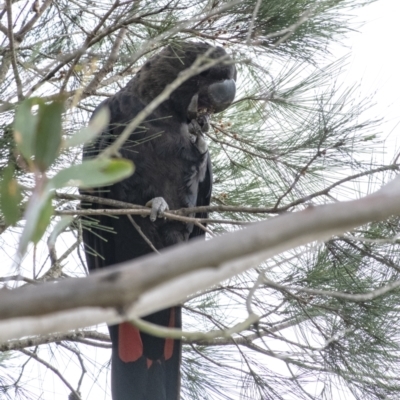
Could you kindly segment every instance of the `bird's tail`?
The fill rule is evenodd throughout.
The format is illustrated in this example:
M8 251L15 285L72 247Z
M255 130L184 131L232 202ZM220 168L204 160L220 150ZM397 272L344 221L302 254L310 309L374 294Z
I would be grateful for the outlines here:
M112 400L178 400L180 396L180 378L181 344L179 340L158 338L138 331L132 324L127 322L109 327L112 344ZM181 328L181 307L173 307L173 308L160 311L143 318L145 320L163 326Z

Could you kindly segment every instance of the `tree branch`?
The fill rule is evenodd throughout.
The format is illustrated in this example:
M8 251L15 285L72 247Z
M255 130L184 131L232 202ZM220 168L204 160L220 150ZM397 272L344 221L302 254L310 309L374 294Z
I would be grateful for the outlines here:
M22 101L23 99L22 85L18 70L17 64L16 53L15 54L16 46L15 39L13 31L12 8L12 4L11 0L6 0L7 10L8 30L8 34L10 51L11 63L14 75L18 98L19 101Z
M112 70L114 64L117 59L119 50L127 31L125 27L120 29L117 35L117 37L114 43L108 58L101 69L96 73L91 81L82 91L87 94L89 94L95 91L104 77Z
M34 359L38 362L40 363L53 372L54 374L58 376L61 381L69 388L74 395L77 400L82 400L80 395L64 377L60 372L59 370L54 367L54 366L38 356L37 354L27 350L21 349L20 352Z
M253 214L264 213L275 214L284 212L298 205L303 204L312 199L324 195L328 195L331 190L342 184L364 176L386 171L397 171L399 168L399 164L391 164L349 176L338 181L321 190L296 200L283 206L277 208L273 207L258 207L234 206L219 205L217 206L203 206L187 208L183 208L178 210L169 210L167 214L183 215L200 213L219 212L240 212ZM137 215L150 215L150 210L143 206L95 196L71 194L56 192L56 197L60 199L85 201L83 202L102 204L124 209L131 209L140 210ZM59 214L72 215L85 215L85 210L79 211L74 214L73 210L64 210ZM200 219L200 221L208 222L210 221ZM92 215L96 215L94 209ZM183 222L191 222L193 221L187 220ZM107 212L113 212L107 210ZM136 214L136 212L131 213Z
M98 345L103 346L101 345L108 342L107 347L111 347L108 345L110 342L110 338L108 334L104 334L94 331L79 330L79 331L70 332L64 333L54 333L47 335L43 335L16 340L12 340L7 342L0 346L0 351L4 352L9 351L47 344L64 341L69 341L80 342L85 339L95 340L102 343ZM94 341L89 344L93 345L97 345Z
M377 192L362 199L310 208L299 212L283 215L207 241L194 240L183 246L178 246L164 250L162 256L150 255L118 265L110 269L97 272L88 277L80 279L67 279L57 283L46 283L0 292L0 318L7 321L0 322L0 340L41 333L74 328L101 322L113 323L147 314L184 301L187 295L210 286L253 267L266 259L289 249L317 240L325 240L333 235L337 235L371 221L382 220L394 215L400 215L400 176ZM344 294L349 301L365 301L384 294L395 287L396 283L372 292L356 296Z

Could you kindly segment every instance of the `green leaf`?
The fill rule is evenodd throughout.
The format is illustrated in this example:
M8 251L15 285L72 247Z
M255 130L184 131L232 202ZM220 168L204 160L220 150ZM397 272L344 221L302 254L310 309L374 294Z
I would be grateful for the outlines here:
M39 242L46 230L50 222L51 216L53 215L54 209L52 205L52 197L49 197L43 205L40 210L37 221L36 226L30 239L35 244Z
M50 181L51 188L56 189L67 186L75 186L88 188L109 185L128 177L134 172L134 166L131 161L123 159L107 159L100 158L86 161L79 165L74 165L57 173Z
M48 104L39 104L38 120L35 138L34 141L34 147L35 163L41 172L45 172L58 156L61 144L62 136L61 137L62 129L62 114L64 107L64 101L60 99Z
M24 255L27 249L29 242L37 243L43 235L50 221L50 218L53 213L52 198L52 194L47 186L44 191L40 193L38 192L33 192L28 204L25 214L26 223L20 239L18 252L20 256Z
M0 193L0 206L5 219L6 225L14 225L19 219L21 214L21 210L20 203L22 199L22 195L20 189L16 180L13 176L14 172L14 168L12 165L8 165L3 172L3 178L1 182Z
M14 139L16 143L17 149L27 161L31 160L31 159L34 154L33 150L33 146L37 123L37 115L33 115L31 111L33 105L38 103L38 98L32 98L24 101L19 105L17 110L15 116L13 127L14 131Z
M62 216L60 220L61 221L58 221L51 233L47 242L50 247L54 247L57 237L71 224L75 217L71 216Z
M109 122L110 114L108 107L104 107L99 110L91 120L88 126L82 129L75 134L73 136L66 140L63 147L67 148L79 146L88 142L92 140L102 132L107 126Z

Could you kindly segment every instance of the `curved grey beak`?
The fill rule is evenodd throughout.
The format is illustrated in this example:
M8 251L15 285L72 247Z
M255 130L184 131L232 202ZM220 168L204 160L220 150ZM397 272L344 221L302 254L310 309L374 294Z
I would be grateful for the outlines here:
M210 106L216 114L226 109L233 101L235 97L236 91L236 85L234 79L228 79L221 82L214 83L209 86L207 92Z

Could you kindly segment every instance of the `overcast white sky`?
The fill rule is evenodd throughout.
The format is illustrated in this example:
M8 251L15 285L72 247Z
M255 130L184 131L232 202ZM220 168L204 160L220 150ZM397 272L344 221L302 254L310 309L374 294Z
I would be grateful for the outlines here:
M381 117L386 121L381 128L385 138L390 134L390 140L386 141L387 148L388 162L392 156L396 142L400 145L400 140L397 140L397 134L400 130L400 101L398 95L400 91L400 55L398 42L400 38L400 26L398 22L400 14L400 0L378 0L373 4L358 11L355 21L355 25L359 32L354 32L344 41L345 47L334 47L334 59L350 53L349 64L342 76L342 81L346 87L359 83L359 93L361 98L368 96L375 93L374 98L375 105L369 110L368 118ZM99 388L93 387L89 397L96 396L102 399L104 395ZM55 378L49 378L55 380L54 386L63 385ZM351 395L344 400L354 399ZM73 374L73 368L68 371ZM44 399L51 399L45 395ZM361 26L362 21L366 23ZM53 393L58 393L55 389Z
M355 21L367 21L364 25L358 29L359 33L352 33L345 42L351 53L350 64L343 76L344 80L350 85L355 82L360 83L360 93L362 97L375 93L374 98L376 105L370 110L371 116L384 117L386 121L382 127L382 131L386 134L393 132L388 143L387 152L391 153L400 125L396 129L395 127L400 121L400 101L399 97L400 87L400 53L399 49L400 29L399 19L400 11L400 0L379 0L374 3L359 10ZM346 48L339 51L346 53Z

